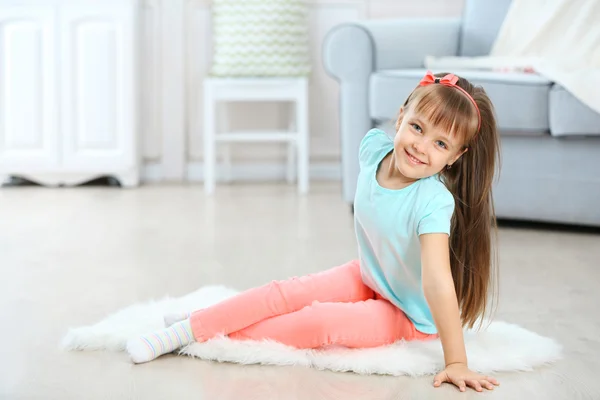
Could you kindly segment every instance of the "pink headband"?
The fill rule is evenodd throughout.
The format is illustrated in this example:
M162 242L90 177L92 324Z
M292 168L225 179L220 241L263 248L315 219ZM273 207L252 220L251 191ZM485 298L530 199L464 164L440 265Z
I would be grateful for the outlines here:
M426 75L422 79L419 84L419 86L426 86L431 84L438 83L449 87L453 87L459 90L465 94L470 100L474 106L477 111L478 115L478 126L477 131L479 131L481 124L481 118L480 111L475 101L472 96L457 84L459 78L453 74L448 74L441 78L435 77L431 71L427 71Z

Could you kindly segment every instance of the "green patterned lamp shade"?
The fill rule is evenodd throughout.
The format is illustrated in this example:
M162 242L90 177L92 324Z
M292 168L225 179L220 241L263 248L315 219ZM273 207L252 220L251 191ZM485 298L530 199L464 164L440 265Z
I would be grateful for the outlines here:
M213 0L213 19L214 55L211 75L217 77L296 77L307 76L310 72L310 62L308 36L307 7L304 1L300 0Z

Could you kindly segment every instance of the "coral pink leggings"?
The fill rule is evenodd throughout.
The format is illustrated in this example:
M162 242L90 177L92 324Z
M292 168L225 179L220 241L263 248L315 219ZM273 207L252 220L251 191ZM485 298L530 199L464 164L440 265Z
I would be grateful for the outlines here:
M194 336L199 343L221 334L234 339L251 340L269 339L298 348L316 348L332 344L355 348L374 347L392 343L403 338L407 340L424 340L437 336L419 332L402 311L370 289L362 282L358 260L315 274L283 281L274 281L266 285L248 290L212 306L194 312L190 319Z

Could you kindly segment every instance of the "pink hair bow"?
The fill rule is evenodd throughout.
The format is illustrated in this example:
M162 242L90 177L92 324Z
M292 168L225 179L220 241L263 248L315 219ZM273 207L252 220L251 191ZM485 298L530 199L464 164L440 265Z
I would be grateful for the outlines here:
M448 74L441 78L435 77L431 71L427 71L426 75L422 79L419 85L424 86L435 83L439 83L446 86L456 86L459 78L453 74Z

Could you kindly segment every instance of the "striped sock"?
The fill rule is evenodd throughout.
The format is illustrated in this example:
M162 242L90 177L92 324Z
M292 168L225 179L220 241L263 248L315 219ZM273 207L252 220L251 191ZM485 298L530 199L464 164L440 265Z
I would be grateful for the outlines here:
M166 328L128 341L127 346L127 350L131 357L133 363L142 363L150 361L160 356L174 351L194 341L193 335L189 319L185 319Z

